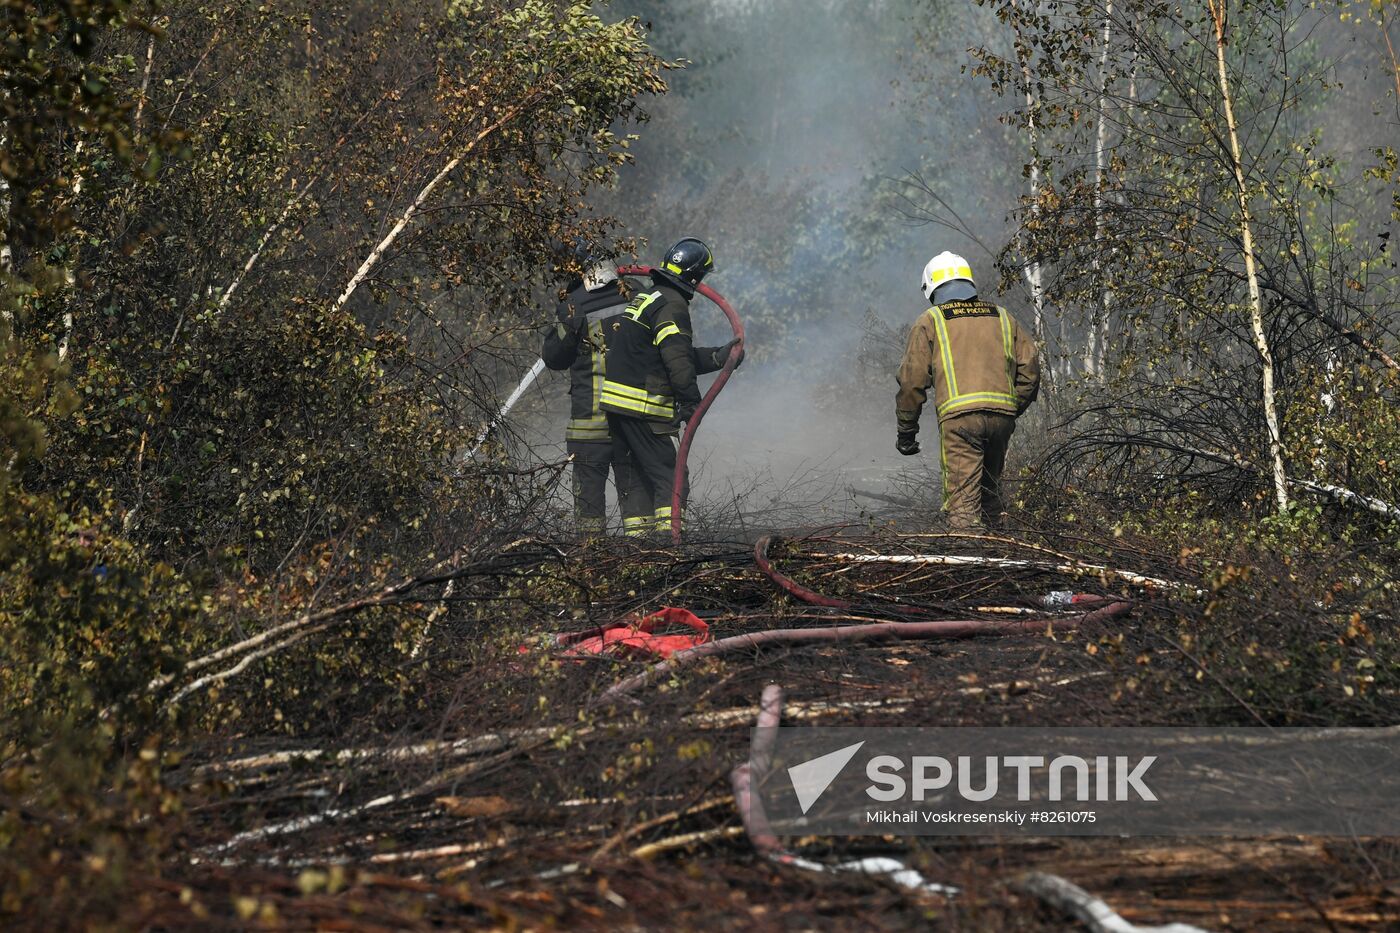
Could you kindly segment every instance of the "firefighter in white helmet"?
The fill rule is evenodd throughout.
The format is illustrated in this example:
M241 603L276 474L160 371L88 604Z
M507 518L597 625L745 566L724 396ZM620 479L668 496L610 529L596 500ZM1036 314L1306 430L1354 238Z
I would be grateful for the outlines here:
M617 488L624 530L651 525L652 501L609 432L606 416L600 407L609 325L626 310L629 299L641 289L638 281L619 278L615 264L581 244L573 249L567 267L560 272L568 290L556 308L556 321L547 329L540 356L551 370L570 371L571 418L566 431L567 452L573 458L573 488L577 529L582 536L602 536L606 531L606 485L610 468Z
M940 434L944 510L952 527L969 531L998 523L1002 513L1001 476L1016 419L1037 398L1040 377L1036 346L1032 338L1005 309L979 299L969 262L952 252L943 252L931 259L922 273L921 290L931 306L914 324L898 375L899 391L896 398L897 450L909 456L921 451L917 438L920 415L932 387Z

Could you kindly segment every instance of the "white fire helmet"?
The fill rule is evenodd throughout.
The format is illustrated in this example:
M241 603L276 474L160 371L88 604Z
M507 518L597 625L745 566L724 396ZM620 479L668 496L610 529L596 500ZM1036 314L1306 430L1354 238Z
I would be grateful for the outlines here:
M585 270L583 277L586 290L595 291L618 280L618 273L615 265L609 261L602 261L594 264Z
M964 281L975 286L970 265L963 257L948 251L944 251L930 260L923 270L921 286L925 298L932 301L934 292L941 285L955 281Z

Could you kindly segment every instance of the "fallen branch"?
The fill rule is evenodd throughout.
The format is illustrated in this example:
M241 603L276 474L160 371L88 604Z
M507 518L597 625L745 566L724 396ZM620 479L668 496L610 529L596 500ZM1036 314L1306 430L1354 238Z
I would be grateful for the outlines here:
M241 832L222 843L207 847L191 861L198 862L203 857L224 855L248 843L281 836L292 835L326 823L344 821L390 805L409 801L438 791L443 787L453 785L479 770L502 762L517 754L538 748L553 740L552 735L556 730L550 730L551 735L542 736L526 743L506 746L500 753L485 759L452 768L432 777L410 790L395 794L382 795L364 803L344 809L332 808L316 813L268 824L253 830ZM276 864L278 859L264 859L267 864Z
M789 854L776 859L781 864L814 872L859 874L887 881L898 886L923 893L952 897L960 893L957 887L928 881L916 870L908 868L904 862L890 857L869 857L833 865L813 861Z
M1294 478L1289 478L1290 485L1333 500L1337 502L1362 508L1389 518L1400 519L1400 507L1378 498L1367 496L1339 486Z
M556 727L539 727L500 732L448 742L430 742L387 748L355 748L336 750L313 749L280 751L200 766L195 773L201 777L238 771L257 770L302 762L324 761L339 764L370 760L401 763L428 758L482 754L500 750L518 740L551 736L558 731Z
M1287 480L1288 485L1332 500L1338 503L1361 508L1391 519L1400 519L1400 506L1378 498L1365 495L1337 485L1314 482L1289 476ZM1254 474L1263 474L1262 470L1255 464L1239 455L1228 455L1160 439L1118 438L1118 443L1134 445L1194 456Z
M387 747L316 748L283 750L201 765L194 770L195 777L204 778L271 769L299 763L337 765L364 763L395 765L430 759L448 760L502 751L518 742L557 737L560 727L550 726L508 730L449 741L437 741ZM809 721L848 714L904 713L918 701L912 697L866 700L820 701L786 704L781 714L791 720ZM1036 689L1066 687L1085 680L1108 676L1108 671L1091 671L1053 679L1004 681L955 688L947 692L954 695L973 696L1002 692L1025 693ZM721 729L752 720L751 706L690 714L679 720L682 728ZM669 816L688 816L719 802L714 800ZM574 738L585 737L594 731L590 728L571 732ZM656 817L658 824L669 821L664 817ZM644 823L634 829L652 828Z
M631 856L642 860L664 852L676 849L688 848L697 843L736 837L744 833L744 828L740 826L733 826L693 832L684 834L644 845L632 851Z
M1178 582L1095 564L1075 562L1057 564L1052 562L970 555L893 555L839 553L814 555L854 563L875 563L994 567L1004 569L1025 569L1044 570L1073 575L1109 575L1138 586L1185 590L1201 595L1203 591Z
M374 592L319 611L305 613L292 620L188 662L178 671L155 678L147 686L147 692L153 692L169 685L177 679L250 652L262 657L293 644L302 638L344 622L360 612L403 602L418 589L441 583L480 568L474 567L460 568L443 575L443 569L459 561L461 556L460 551L433 565L425 572L383 587ZM172 705L196 689L226 679L245 668L249 659L245 658L229 670L203 678L179 691L166 705ZM493 557L502 557L532 539L520 538L501 549Z
M1291 477L1287 478L1288 485L1328 498L1335 502L1362 508L1389 518L1400 518L1400 507L1384 500L1358 493L1344 487ZM1248 472L1262 473L1258 466L1239 456L1231 456L1189 447L1181 447L1180 450L1223 464L1227 464Z
M609 840L591 857L590 862L595 862L622 843L646 831L657 828L729 803L728 799L721 797L708 800L690 807L675 810L632 826Z
M225 682L243 672L255 662L285 649L313 635L318 634L332 627L337 620L331 620L315 626L298 631L282 641L278 641L245 655L235 664L221 671L198 678L176 692L166 703L167 708L173 707L187 696L197 691Z
M1142 926L1131 923L1111 908L1107 903L1061 877L1032 871L1011 882L1014 887L1042 900L1076 919L1093 933L1208 933L1201 928L1186 924L1174 923L1158 926Z

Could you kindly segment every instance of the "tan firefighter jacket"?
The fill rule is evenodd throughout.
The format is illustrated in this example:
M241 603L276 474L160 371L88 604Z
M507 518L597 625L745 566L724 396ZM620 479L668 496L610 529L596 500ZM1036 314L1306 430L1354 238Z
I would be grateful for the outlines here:
M898 375L899 390L895 403L900 432L915 432L931 385L934 390L934 401L939 421L969 411L1002 412L1018 416L1035 400L1039 387L1039 365L1034 341L1005 310L977 298L948 301L925 312L914 325Z

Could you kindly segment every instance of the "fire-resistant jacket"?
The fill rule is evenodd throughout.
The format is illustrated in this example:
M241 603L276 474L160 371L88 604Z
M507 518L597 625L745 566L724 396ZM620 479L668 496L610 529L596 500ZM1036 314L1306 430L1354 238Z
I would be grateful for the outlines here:
M607 348L606 375L602 385L601 409L661 424L686 420L702 400L695 377L719 369L724 361L715 359L718 348L694 348L688 296L663 278L653 275L652 288L636 295L620 317L609 321L606 327Z
M634 280L625 279L608 283L590 292L581 284L570 292L556 309L559 326L552 326L545 335L541 356L549 369L570 371L571 418L566 431L568 441L605 442L610 440L606 417L599 407L605 378L608 323L626 309L629 296L637 293L639 286Z
M931 385L939 420L970 411L1001 412L1019 416L1036 398L1039 387L1039 367L1035 342L1004 309L976 298L950 301L928 309L913 326L898 377L899 389L895 404L900 431L915 431Z

